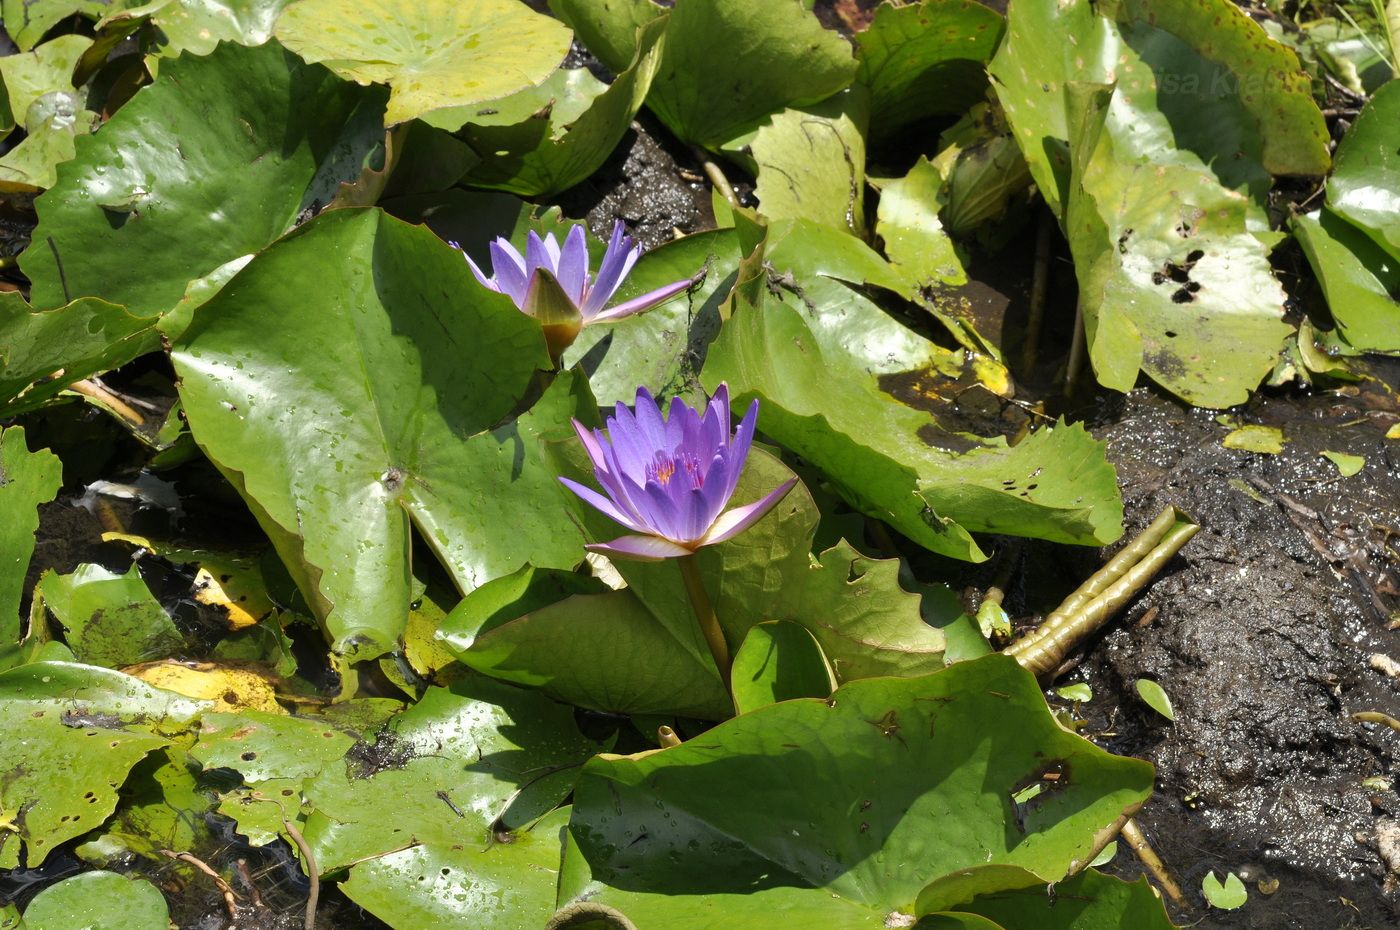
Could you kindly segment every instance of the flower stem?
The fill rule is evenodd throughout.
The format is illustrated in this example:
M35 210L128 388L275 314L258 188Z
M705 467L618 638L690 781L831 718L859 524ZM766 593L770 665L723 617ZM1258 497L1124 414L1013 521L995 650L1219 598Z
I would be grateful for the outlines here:
M697 557L693 555L680 556L677 560L699 626L709 648L726 689L730 689L731 660L728 647L711 601L704 587Z

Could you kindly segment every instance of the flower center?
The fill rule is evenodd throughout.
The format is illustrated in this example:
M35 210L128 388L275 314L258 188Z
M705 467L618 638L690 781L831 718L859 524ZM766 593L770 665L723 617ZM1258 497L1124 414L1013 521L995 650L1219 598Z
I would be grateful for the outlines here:
M697 489L702 488L704 478L698 458L694 454L681 453L673 455L659 450L655 454L652 462L646 466L646 476L648 480L654 481L662 487L667 487L676 474L678 466L689 479L692 488Z

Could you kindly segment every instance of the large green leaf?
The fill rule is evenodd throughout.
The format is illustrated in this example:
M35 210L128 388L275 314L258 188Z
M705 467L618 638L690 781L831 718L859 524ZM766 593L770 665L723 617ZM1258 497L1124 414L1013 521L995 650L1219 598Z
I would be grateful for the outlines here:
M801 108L789 108L773 115L751 136L741 140L754 163L757 176L755 191L761 214L769 219L805 219L863 236L865 231L865 137L869 119L869 97L862 88L851 88L817 104Z
M1049 886L1033 872L1011 865L986 865L951 874L929 885L918 896L917 911L920 915L948 911L979 915L994 921L997 927L1045 930L1172 930L1173 925L1164 910L1161 899L1144 877L1131 884L1090 869Z
M39 524L37 507L53 499L62 482L61 462L48 450L32 452L28 449L24 427L11 427L0 432L0 567L0 639L0 668L6 666L10 651L18 645L21 633L19 613L25 578L35 546L35 533Z
M69 574L45 573L39 583L44 604L65 630L65 638L78 660L88 664L116 668L168 657L185 651L184 640L168 614L148 589L134 563L125 574L117 574L99 565L82 564Z
M1040 429L1013 447L1000 439L984 440L942 425L929 410L906 405L889 392L902 380L911 380L917 391L911 399L919 404L987 368L969 353L943 350L901 326L844 281L894 280L894 288L905 286L883 262L843 258L834 237L799 225L771 229L764 264L794 279L754 290L756 306L739 294L733 314L710 350L703 377L710 388L726 380L735 396L763 401L762 430L820 469L849 503L934 551L973 561L985 557L969 532L1007 533L1081 544L1105 544L1120 535L1122 511L1113 473L1101 447L1079 425ZM830 390L833 377L841 381L842 391ZM863 249L850 236L834 235Z
M0 770L0 868L39 866L56 845L94 829L110 816L117 805L117 793L131 768L151 751L168 744L167 736L185 732L203 707L202 703L152 688L134 677L99 668L60 662L36 662L0 674L0 740L7 747Z
M1122 391L1132 389L1140 369L1176 395L1198 406L1222 408L1243 402L1275 365L1289 327L1282 321L1285 294L1272 272L1266 248L1249 232L1246 198L1221 186L1211 174L1192 165L1143 162L1141 150L1123 141L1106 125L1111 101L1124 92L1070 84L1065 92L1084 103L1077 127L1073 129L1074 179L1062 221L1075 261L1091 361L1100 384Z
M849 84L856 68L848 43L824 28L800 0L770 0L761 4L747 0L679 0L671 11L665 31L665 52L646 103L682 140L718 147L765 117L786 107L818 102ZM632 30L665 10L647 0L617 3L613 0L554 0L552 7L578 31L584 43L608 65L619 71L633 55ZM723 67L716 67L716 50L722 50Z
M120 28L134 28L130 20L147 19L159 28L157 40L160 56L171 57L187 51L197 55L208 55L222 41L248 46L261 45L271 38L278 16L291 0L154 0L105 17L100 26L103 30L114 25Z
M504 297L477 286L460 254L420 227L411 227L376 210L338 210L325 214L257 257L200 312L173 352L187 416L199 444L245 496L332 636L336 652L369 659L391 649L404 628L410 603L409 527L416 526L464 592L530 562L539 566L570 567L582 557L581 536L561 515L563 490L538 459L536 436L595 409L583 379L562 374L529 414L508 420L548 360L539 326Z
M845 911L845 917L811 926L858 926L875 916L887 926L909 926L923 886L951 872L991 862L1017 865L1053 882L1087 861L1151 792L1152 768L1141 761L1112 756L1056 725L1032 676L1007 657L989 655L919 678L869 680L844 685L829 698L788 701L745 714L675 748L631 757L601 756L588 763L577 788L561 894L614 906L645 928L713 926L699 919L705 910L742 915L765 903L770 908ZM1033 799L1019 803L1013 795L1036 783L1046 787Z
M481 850L491 844L493 829L514 829L553 809L570 791L583 762L601 747L578 733L572 710L535 692L524 691L477 675L446 689L430 688L423 698L372 737L368 736L347 753L344 764L329 764L306 787L306 798L314 809L304 831L322 874L362 861L417 845L449 850L466 845Z
M159 889L146 880L106 871L95 871L72 876L46 888L32 900L24 913L24 927L28 930L167 930L170 924L166 902Z
M663 20L645 26L633 61L606 88L584 68L559 70L541 85L494 105L499 112L511 104L530 104L532 108L507 123L498 111L487 125L480 118L467 120L459 135L482 159L466 178L466 183L479 187L510 191L526 196L552 195L580 183L600 167L617 146L646 97L660 62ZM442 119L428 118L441 125Z
M1345 343L1356 350L1400 353L1400 258L1390 255L1363 231L1324 208L1316 214L1300 214L1293 217L1291 225L1319 281L1332 316Z
M121 365L159 347L159 335L154 328L154 319L135 316L123 307L93 298L81 298L56 309L35 311L17 292L0 293L0 413L9 416L41 405L74 382Z
M354 178L360 170L355 146L382 138L377 115L383 93L343 83L319 65L307 65L272 41L256 49L224 44L207 57L186 56L163 65L158 81L142 90L95 135L82 140L76 157L63 167L59 181L35 203L40 219L31 247L20 257L21 267L33 282L32 302L39 308L55 307L81 296L99 296L126 306L139 317L170 311L185 293L188 283L243 255L257 251L287 230L323 187ZM357 107L374 115L375 131L368 140L345 137Z
M396 930L419 930L430 927L462 926L480 930L514 930L544 926L553 909L561 851L561 836L571 811L566 807L547 815L527 830L512 833L505 842L487 844L418 845L355 865L339 888L352 900Z
M1002 16L985 5L968 0L927 0L903 6L881 3L867 29L854 36L859 69L855 78L871 90L871 132L877 138L889 139L913 121L936 115L961 113L982 97L987 85L985 66L995 51L1005 25Z
M4 0L0 5L0 18L4 23L6 33L21 50L31 49L55 25L65 18L77 14L93 20L129 6L135 5L135 0Z
M392 0L296 0L280 15L275 30L276 37L308 61L322 63L350 81L390 84L391 92L385 118L391 126L448 107L462 107L504 97L543 80L560 64L570 47L571 33L555 19L535 13L517 0L423 0L408 5Z
M1328 207L1366 232L1395 259L1400 260L1400 81L1392 81L1380 89L1365 106L1337 150L1336 167L1327 184Z
M630 587L625 591L575 596L541 608L526 603L513 614L492 616L490 629L468 626L464 615L450 618L445 630L447 642L467 664L507 680L544 688L547 693L580 705L615 713L677 713L715 719L730 715L733 709L698 627L675 564L624 561L615 566ZM957 613L900 589L897 562L866 559L844 542L813 558L809 551L819 515L810 496L800 484L767 516L733 540L700 550L701 572L732 651L756 624L768 620L789 620L804 627L821 646L840 680L881 675L921 674L943 665L944 636L923 617L946 623ZM733 498L736 504L757 500L792 474L770 454L754 450ZM593 539L603 541L621 534L624 530L580 502L571 505ZM561 454L561 464L575 479L592 484L585 466ZM761 412L759 429L769 429Z

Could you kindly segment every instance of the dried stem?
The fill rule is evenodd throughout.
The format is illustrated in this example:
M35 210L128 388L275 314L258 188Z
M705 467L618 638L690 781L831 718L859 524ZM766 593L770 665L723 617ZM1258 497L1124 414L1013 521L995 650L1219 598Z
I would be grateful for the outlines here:
M200 859L187 852L177 852L167 849L161 849L160 853L168 858L188 863L211 878L222 893L230 921L237 921L239 910L237 903L237 896L231 887L221 875Z
M1120 836L1134 852L1159 885L1164 893L1177 905L1185 907L1186 903L1181 889L1172 876L1164 863L1152 847L1135 820L1129 818L1120 830Z
M1144 588L1161 568L1199 531L1199 527L1174 507L1169 507L1146 529L1074 592L1033 631L1004 650L1039 677L1050 674L1059 667L1072 649L1099 628L1104 622Z
M320 890L319 870L311 849L303 835L289 819L284 818L282 822L285 830L295 843L301 853L303 864L307 871L310 884L304 919L304 930L314 930Z
M726 641L701 576L697 556L688 554L677 559L686 588L699 626L713 657L727 692L730 688L731 659Z
M82 379L68 386L70 390L88 397L105 406L137 428L145 426L145 417L110 390L94 379Z
M259 890L249 869L246 859L236 859L236 867L239 875L247 890L250 902L254 908L262 908L264 904Z

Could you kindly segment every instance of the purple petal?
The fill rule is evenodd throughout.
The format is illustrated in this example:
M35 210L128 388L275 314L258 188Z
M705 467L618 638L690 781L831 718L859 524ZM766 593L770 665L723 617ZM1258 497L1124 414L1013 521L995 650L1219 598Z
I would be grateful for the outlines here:
M706 452L707 456L711 456L722 448L727 448L730 443L730 408L728 387L726 382L721 382L706 407L704 418L704 431Z
M613 232L582 311L586 319L591 318L599 312L611 298L635 261L640 249L633 250L632 240L624 234L624 225L616 220Z
M721 515L713 524L700 542L700 545L710 545L725 541L741 533L760 519L780 501L796 485L797 479L795 475L759 501L733 509Z
M669 558L691 555L692 551L672 541L653 536L628 535L602 544L586 544L588 550L605 554L611 557L640 561L659 561Z
M751 447L752 440L754 435L759 406L759 402L756 398L751 404L737 430L726 454L726 465L729 470L726 499L733 494Z
M546 244L533 230L527 234L527 239L525 255L525 277L531 276L536 268L543 267L553 272L557 271L557 244L555 248L556 257L552 260Z
M647 524L656 534L671 539L685 538L681 532L682 510L673 491L674 483L663 486L657 481L648 481L644 489L645 501L637 501L641 515Z
M588 322L601 322L612 321L650 309L671 299L691 286L692 279L687 278L662 287L638 297L602 311L589 315L585 310L585 317ZM593 298L590 293L590 303Z
M715 453L705 468L704 484L701 486L705 497L705 517L704 528L710 527L727 505L732 495L727 468L729 463L724 452Z
M616 522L635 532L646 533L648 528L622 511L614 502L583 485L566 477L559 477L561 482L586 502Z
M703 488L692 488L685 491L685 495L681 503L679 537L688 540L697 540L704 536L715 516L710 511L710 502Z
M672 448L667 446L667 431L658 405L646 387L638 387L634 405L635 419L645 445L651 453L658 451L672 452Z
M615 407L615 416L608 418L607 424L610 443L618 473L627 475L639 484L644 484L647 466L652 462L658 446L652 444L639 425L633 414L626 406L619 402Z
M699 420L696 414L678 395L671 400L667 413L665 427L666 442L665 449L670 452L687 451L686 440L698 432Z
M518 307L523 305L527 284L524 260L508 241L498 238L489 247L493 264L492 270L500 292L507 294Z
M462 253L473 274L481 285L500 294L501 290L499 285L489 277L485 275L469 255L463 251Z
M587 280L588 256L584 228L581 224L573 227L566 238L558 259L558 278L561 285L575 305L581 305Z
M607 459L603 451L602 444L596 432L589 429L576 419L570 420L580 440L586 451L595 470L606 467Z

